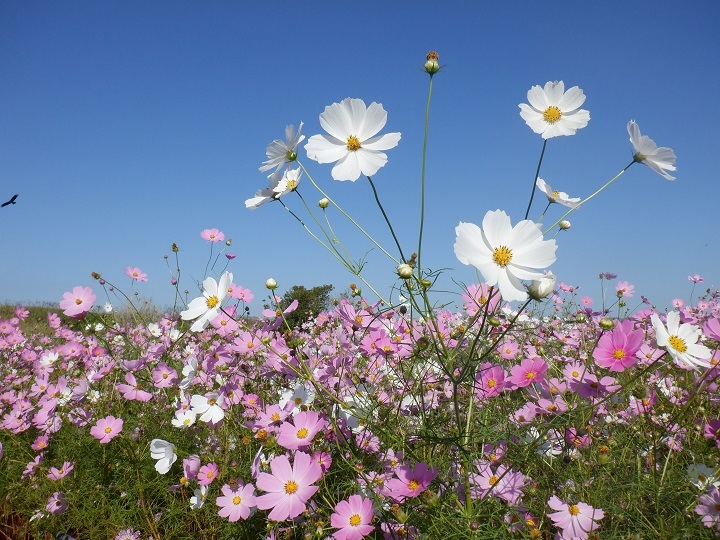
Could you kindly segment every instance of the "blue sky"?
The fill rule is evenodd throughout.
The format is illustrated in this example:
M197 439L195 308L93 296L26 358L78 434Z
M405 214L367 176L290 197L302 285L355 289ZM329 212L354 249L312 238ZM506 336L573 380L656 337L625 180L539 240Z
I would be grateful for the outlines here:
M285 125L304 121L307 136L322 132L317 118L325 106L351 96L381 103L388 112L387 132L402 132L402 140L373 180L407 253L416 250L419 215L420 162L428 77L420 69L429 50L438 50L444 70L435 77L427 165L427 208L423 263L432 269L446 268L438 288L458 291L453 281L474 282L474 271L458 262L452 251L458 221L480 223L487 210L504 209L515 223L523 217L543 140L520 119L518 106L531 86L556 79L584 90L591 123L574 136L550 139L540 176L554 187L580 198L588 195L632 160L626 125L631 118L659 145L672 147L678 157L675 182L668 182L645 166L635 165L615 184L571 217L572 229L558 236L558 258L552 269L562 282L583 286L581 292L600 299L599 272L614 272L659 306L690 294L689 274L702 274L706 285L720 286L720 248L717 220L720 109L717 96L720 43L716 37L720 5L713 2L576 2L541 8L536 2L366 2L359 4L321 2L5 2L0 29L0 199L19 193L17 204L0 210L0 302L58 301L75 285L90 285L105 300L89 273L98 272L122 288L165 307L175 295L165 260L174 241L180 246L181 285L195 295L193 280L203 280L210 247L198 234L215 226L233 240L235 282L254 291L253 312L259 311L266 277L276 278L281 291L293 285L333 284L339 293L357 280L311 239L277 203L249 212L243 202L267 183L259 169L268 143L283 136ZM334 183L328 166L315 164L301 150L300 158L318 182L389 249L392 244L366 181ZM380 291L389 291L394 282L394 265L336 217L333 223L356 259L369 252L364 274ZM122 271L130 264L149 274L149 282L132 286ZM299 190L309 202L320 198L306 181ZM289 195L288 204L303 216L301 201ZM561 214L556 204L544 219L549 224ZM542 213L542 197L533 206L532 219Z

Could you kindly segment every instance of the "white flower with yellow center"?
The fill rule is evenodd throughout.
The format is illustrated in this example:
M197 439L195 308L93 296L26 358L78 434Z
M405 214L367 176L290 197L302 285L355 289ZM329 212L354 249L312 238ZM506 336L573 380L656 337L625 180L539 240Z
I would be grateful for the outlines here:
M279 140L275 140L266 148L266 155L268 158L259 169L260 172L265 172L275 167L277 172L285 165L297 160L297 147L306 137L300 134L303 124L301 121L297 133L295 132L294 125L288 125L285 130L286 138L285 142Z
M301 171L298 167L297 169L289 169L285 171L280 181L274 189L275 198L279 198L297 189L300 181Z
M503 300L510 301L526 301L528 294L520 280L539 280L545 276L539 269L547 268L556 260L555 253L557 248L555 240L544 240L539 226L530 220L523 220L513 228L509 217L503 210L488 211L483 220L482 229L474 224L461 222L456 228L456 239L454 250L457 257L463 264L475 266L483 275L488 286L498 285Z
M639 127L632 119L627 125L627 129L630 136L630 140L635 150L634 161L642 163L646 165L668 180L676 179L665 171L676 171L675 165L676 157L672 149L665 147L657 147L656 143L646 135L641 135Z
M673 358L677 364L689 368L696 369L700 366L711 367L709 360L712 355L712 351L704 345L697 343L701 335L700 327L686 323L680 325L680 315L678 311L673 311L667 314L666 320L667 326L663 324L657 314L651 315L651 321L656 333L656 340L659 347L664 347Z
M532 87L528 92L527 97L529 104L519 104L521 116L535 133L541 134L544 139L565 135L574 135L578 129L585 127L591 118L588 111L580 108L586 98L582 90L576 86L565 92L563 80L562 81L547 82L543 88L538 85Z
M220 313L223 305L228 295L228 289L233 280L233 275L229 272L224 272L220 278L219 283L210 277L206 278L203 282L203 296L196 298L188 305L188 309L181 312L181 318L184 320L191 320L198 319L191 325L190 331L199 332L205 329L210 322Z
M368 108L361 99L346 98L341 102L327 106L320 116L320 124L329 135L321 134L310 137L305 147L308 157L322 164L336 162L332 170L332 175L335 180L343 181L347 180L354 181L362 174L372 176L387 163L387 156L382 152L396 147L401 137L401 133L391 133L375 136L386 125L387 113L381 105L373 101Z
M580 201L580 198L571 198L567 193L554 190L541 178L537 178L536 183L539 190L543 192L551 203L557 203L570 208L575 208Z

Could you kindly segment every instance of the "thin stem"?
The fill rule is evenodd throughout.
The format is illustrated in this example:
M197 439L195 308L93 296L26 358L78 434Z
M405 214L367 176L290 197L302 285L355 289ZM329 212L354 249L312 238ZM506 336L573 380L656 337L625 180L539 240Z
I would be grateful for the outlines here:
M607 182L594 193L583 200L574 207L571 208L564 214L552 225L547 229L545 230L543 234L547 234L551 229L557 225L569 215L569 214L578 209L584 204L592 199L601 192L608 187L624 173L629 167L635 163L634 159L633 161L626 166L615 176Z
M431 75L426 105L425 118L425 125L423 143L421 171L421 210L419 231L417 265L417 274L422 280L421 263L421 257L423 236L425 208L425 180L426 164L427 146L429 127L429 118L433 84L433 78Z
M370 176L366 176L370 184L374 194L377 203L389 228L397 247L402 261L407 262L399 242L389 219L387 216L381 203L376 189L374 184Z
M532 187L531 195L524 219L527 219L530 211L533 200L536 187L536 183L538 178L547 143L547 139L544 139L544 141L541 153L536 171L533 182Z

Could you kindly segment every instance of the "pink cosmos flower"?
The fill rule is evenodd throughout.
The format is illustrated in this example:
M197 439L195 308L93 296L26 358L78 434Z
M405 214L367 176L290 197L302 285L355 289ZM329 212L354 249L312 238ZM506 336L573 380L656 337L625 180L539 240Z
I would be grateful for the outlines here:
M59 304L65 315L74 318L82 319L91 309L96 298L91 288L77 286L70 292L65 292Z
M211 229L206 229L201 232L200 237L212 243L222 242L225 238L225 234L220 231L216 228Z
M644 331L641 329L633 330L633 321L626 319L617 324L611 333L605 333L599 340L593 353L593 357L599 366L607 368L611 371L617 372L621 372L637 363L639 359L636 355L643 343L644 337Z
M97 439L98 439L101 444L107 444L116 436L120 433L123 427L123 420L120 418L116 418L113 416L108 416L101 419L90 430L90 434Z
M74 463L69 462L65 461L60 469L51 466L47 475L48 478L54 481L62 479L74 470Z
M312 442L313 437L328 424L325 420L320 418L319 414L314 411L299 412L293 419L293 423L285 422L280 426L280 432L277 441L278 444L290 450L306 449Z
M424 491L437 476L438 472L436 468L430 468L427 463L421 462L416 464L413 469L408 465L398 467L394 472L397 478L391 478L386 484L386 488L391 492L390 495L393 499L399 502L403 502L407 497L417 497Z
M693 275L695 276L688 276L688 280L694 283L700 283L704 281L704 278L700 276L697 274Z
M122 394L124 399L131 400L136 400L142 402L146 402L154 397L150 393L141 389L140 384L132 373L126 373L125 378L126 384L119 383L115 385L116 389Z
M511 368L511 373L510 382L520 388L528 386L533 383L539 383L544 381L548 365L540 357L525 359L518 365Z
M186 482L194 479L198 476L200 469L201 465L201 461L198 455L193 454L183 459L183 470L184 478ZM182 478L180 483L183 483Z
M619 281L616 285L616 291L618 298L627 297L633 297L634 290L634 286L625 281Z
M135 267L128 266L124 272L127 276L136 281L141 282L148 282L147 274L142 272L139 268Z
M216 503L220 508L218 515L227 518L232 522L238 521L240 518L247 519L250 515L252 509L257 505L254 485L250 484L244 485L239 484L234 491L229 484L224 484L221 489L223 495L217 498Z
M711 528L715 527L720 530L720 492L717 487L711 486L707 493L704 494L699 497L699 504L695 508L695 512L701 516L701 520L706 527Z
M561 500L556 496L552 496L548 502L548 506L557 512L546 514L562 532L561 538L576 539L584 540L588 538L588 534L599 526L596 522L604 517L604 513L601 508L596 509L585 503L579 502L573 505L570 505Z
M370 524L374 516L372 506L372 500L363 497L359 495L351 495L348 500L340 501L335 508L335 512L331 516L331 526L338 529L332 536L338 540L359 540L373 531L375 527Z
M58 515L63 513L68 509L68 505L65 494L61 492L54 492L52 496L48 498L48 500L45 508L47 512L54 515Z
M475 378L475 394L478 399L483 400L500 395L505 387L505 382L506 374L504 370L501 366L489 363L483 363L479 368Z
M204 465L199 469L198 480L198 485L203 486L211 484L217 476L218 468L217 464L213 463L209 463Z
M311 456L303 452L297 451L295 455L292 468L286 455L282 455L275 458L270 463L271 473L259 472L257 480L257 487L269 493L256 498L257 507L263 510L272 509L267 518L274 521L282 521L295 518L307 509L305 503L312 497L319 488L310 484L320 479L322 472L320 465L312 460Z

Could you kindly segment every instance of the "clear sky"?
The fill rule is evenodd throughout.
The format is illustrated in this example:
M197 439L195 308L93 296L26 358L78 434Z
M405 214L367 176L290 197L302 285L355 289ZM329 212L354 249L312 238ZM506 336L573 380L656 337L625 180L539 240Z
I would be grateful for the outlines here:
M4 2L0 19L0 199L19 193L17 204L0 209L0 302L58 301L75 285L90 285L104 302L91 271L164 307L175 298L165 259L173 242L179 244L183 288L193 289L191 278L203 280L210 247L198 234L215 226L232 239L234 282L254 291L253 312L259 311L266 278L275 277L282 291L296 283L310 287L330 282L339 293L357 280L309 237L277 202L249 212L243 202L268 183L259 169L268 143L283 136L285 125L303 123L306 136L322 132L317 118L326 106L349 96L382 103L388 114L387 132L402 132L402 139L374 180L407 253L416 250L419 212L420 161L428 78L421 68L428 50L438 50L444 70L435 76L427 164L427 210L423 263L433 269L446 267L442 287L457 290L452 280L471 283L476 275L453 256L454 228L460 220L480 224L487 210L504 209L515 223L523 217L543 140L518 116L529 87L558 79L584 90L591 123L574 136L550 139L540 176L554 187L577 197L588 196L633 158L625 124L632 119L659 145L672 147L678 157L675 182L669 182L643 165L635 165L615 184L571 217L572 228L558 236L557 262L551 268L561 281L583 287L582 292L599 299L599 272L614 272L659 306L690 294L689 274L700 274L708 285L720 286L719 188L717 160L719 152L720 5L716 2L607 2L388 2L93 2ZM333 182L329 166L310 161L302 150L299 158L317 181L390 250L392 243L366 180ZM367 255L366 278L384 293L394 284L394 265L375 250ZM335 217L333 223L357 260L372 247ZM150 281L132 286L122 271L129 265L142 268ZM299 189L309 202L320 198L306 180ZM305 217L300 201L292 194L283 200ZM556 204L543 220L549 224L561 214ZM545 206L537 197L530 217L537 218Z

